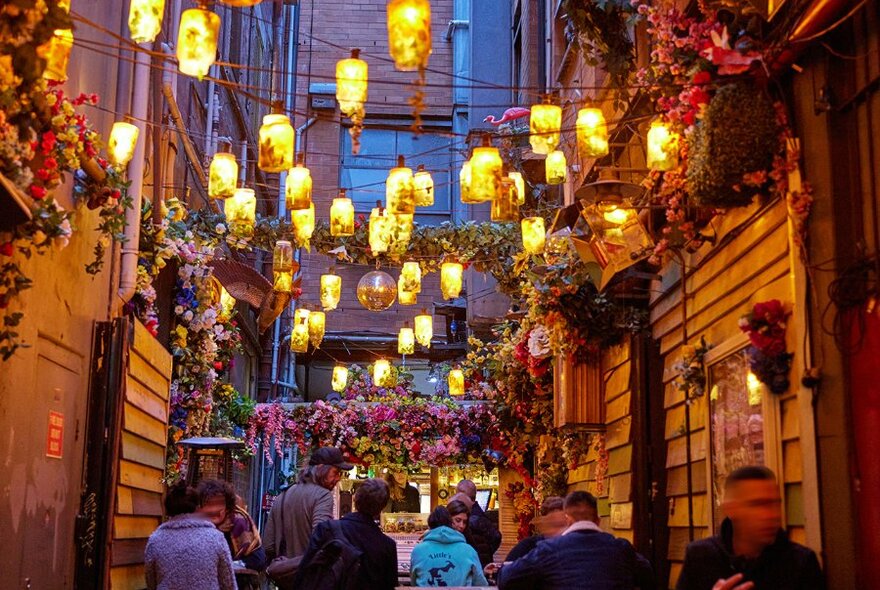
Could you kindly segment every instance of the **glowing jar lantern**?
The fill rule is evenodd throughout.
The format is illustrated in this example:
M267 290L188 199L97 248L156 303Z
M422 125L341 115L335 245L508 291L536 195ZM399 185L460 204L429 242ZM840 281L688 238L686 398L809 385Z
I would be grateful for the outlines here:
M237 188L232 197L224 200L224 211L226 218L228 224L234 224L253 225L255 222L256 210L256 197L253 189L243 188Z
M359 58L360 49L352 49L351 57L338 61L336 65L336 97L340 107L340 111L347 117L363 117L364 104L367 100L368 90L368 64Z
M408 323L405 323L404 327L401 328L398 335L398 354L405 355L413 354L415 350L415 338L413 329L409 327Z
M230 6L239 8L243 8L255 6L259 4L263 0L220 0L221 3Z
M291 222L293 226L293 233L298 244L304 247L308 247L310 239L315 229L315 211L314 204L312 203L305 209L291 211Z
M413 176L412 170L405 166L405 161L403 156L398 156L398 166L390 170L386 183L386 207L389 213L394 214L414 214L415 210L415 202Z
M183 73L200 79L204 77L215 62L220 25L220 17L207 9L199 7L186 10L181 15L176 51L179 70Z
M424 347L430 348L432 337L433 339L433 316L427 313L427 309L422 309L421 314L414 317L414 331L417 342Z
M260 170L272 173L285 171L293 167L294 159L294 131L289 118L281 112L281 104L276 102L273 108L273 112L263 116L263 122L259 130L259 143L258 166ZM309 194L311 190L310 177L309 179ZM288 187L290 186L290 178L287 179Z
M421 290L421 282L422 272L419 263L414 261L408 261L403 264L400 277L403 280L404 290L419 293Z
M601 110L597 108L583 108L578 111L576 126L578 152L582 158L594 158L603 156L608 154L609 150L606 121Z
M236 188L239 168L234 155L229 151L230 145L228 142L222 142L218 152L214 153L209 169L209 176L208 193L210 198L224 199L234 195Z
M445 262L441 264L441 272L440 283L442 295L446 299L452 299L458 297L462 289L463 269L463 265L456 262Z
M70 55L74 42L73 34L71 29L56 29L53 34L53 37L39 48L38 54L46 60L46 66L42 77L51 81L63 82L67 80L67 69Z
M377 201L377 205L372 210L369 220L368 233L368 237L370 249L373 255L387 252L390 246L391 238L391 233L393 221L389 216L386 210L381 206L381 202Z
M647 166L653 170L664 171L673 169L678 164L679 152L679 135L671 130L668 125L658 119L653 121L647 135Z
M472 177L471 172L472 169L470 159L462 165L459 178L461 202L467 204L473 204L479 202L472 199L470 190Z
M517 171L512 171L508 173L508 177L514 182L514 189L516 197L516 205L523 205L525 202L525 182L521 173Z
M488 135L483 135L483 146L475 148L470 161L470 199L474 202L484 202L493 200L501 194L501 185L503 162L497 148L491 146L491 141Z
M322 274L320 280L320 294L321 304L324 310L328 311L336 309L341 296L341 277L335 274L335 269L331 267L328 274Z
M285 240L279 240L275 245L273 249L273 290L277 292L282 292L286 293L291 291L293 278L293 248L290 242Z
M465 392L464 389L464 377L462 369L454 368L456 369L451 369L448 375L448 382L449 394L452 396L463 396Z
M347 367L340 365L335 365L332 372L331 385L333 391L342 392L346 389L348 380L348 374L349 372Z
M391 369L389 361L385 359L379 359L374 363L372 376L374 385L378 387L390 387L391 375Z
M290 347L292 352L299 353L305 353L308 351L309 339L309 319L310 311L304 307L296 308L293 329L290 338Z
M108 142L108 156L111 164L120 169L124 169L131 160L133 156L139 135L139 128L133 124L133 119L127 115L124 120L113 124Z
M355 211L351 199L347 198L345 189L341 189L337 197L333 200L330 211L330 228L331 236L352 236L355 232L354 222L355 216Z
M513 222L518 221L519 217L518 210L518 199L514 180L508 177L503 177L501 194L492 201L490 216L492 222Z
M414 225L414 215L410 214L389 214L389 222L391 229L391 241L389 247L389 252L398 255L404 255L410 241Z
M221 319L227 320L231 317L236 304L236 300L222 285L220 288L220 294L219 301L221 309Z
M322 311L310 311L308 318L308 324L309 340L313 347L318 348L322 342L325 332L326 314Z
M153 42L160 31L164 14L165 4L165 0L132 0L130 6L128 19L128 23L132 40L137 43L146 43Z
M419 207L428 207L434 205L434 182L430 173L426 170L424 165L420 164L413 178L414 189L415 193L415 205Z
M544 219L541 217L527 217L522 219L521 224L522 239L525 251L530 254L540 254L544 251L545 241L545 230Z
M307 209L312 203L311 196L312 198L313 181L309 170L304 164L304 158L301 153L297 158L297 164L287 172L285 192L286 208L289 210L296 210Z
M549 154L556 149L559 142L562 116L562 110L560 106L545 103L532 105L530 116L530 143L535 154Z
M567 176L567 164L565 155L561 150L556 150L547 155L545 162L545 179L547 183L551 185L560 184L564 182Z
M404 278L402 274L398 279L397 287L398 291L397 295L399 305L416 305L418 293L405 290L404 285Z
M390 0L387 5L387 26L389 41L389 52L395 63L396 68L401 71L411 71L422 70L427 67L429 57L432 51L431 42L431 14L429 0Z

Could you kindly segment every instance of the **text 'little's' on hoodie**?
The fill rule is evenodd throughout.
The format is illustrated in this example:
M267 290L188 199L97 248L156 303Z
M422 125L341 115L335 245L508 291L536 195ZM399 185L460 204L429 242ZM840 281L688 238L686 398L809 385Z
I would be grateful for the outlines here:
M474 586L484 586L488 584L483 572L476 550L467 543L463 534L447 526L441 526L429 531L422 540L413 550L411 558L411 584L419 587Z

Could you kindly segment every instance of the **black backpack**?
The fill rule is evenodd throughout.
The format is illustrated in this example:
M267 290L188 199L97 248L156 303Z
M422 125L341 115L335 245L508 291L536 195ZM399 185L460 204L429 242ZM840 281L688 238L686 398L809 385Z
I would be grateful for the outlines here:
M320 547L311 560L301 568L297 575L296 590L357 590L359 581L362 556L363 552L348 541L344 534L339 521L328 521L329 526L325 529Z

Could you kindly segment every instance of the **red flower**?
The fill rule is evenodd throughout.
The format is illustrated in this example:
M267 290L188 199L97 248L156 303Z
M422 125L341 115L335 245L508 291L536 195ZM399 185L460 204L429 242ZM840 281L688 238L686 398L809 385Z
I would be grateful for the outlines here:
M691 82L695 85L703 85L708 84L711 80L711 73L705 70L701 70L694 75Z
M224 367L224 363L221 361L218 361L214 362L213 366L216 371L222 371Z
M14 254L14 248L13 243L10 241L0 245L0 255L10 257Z
M54 147L57 141L55 134L51 130L44 133L42 137L41 147L44 154L49 154Z
M53 157L49 157L45 158L44 163L45 168L51 170L57 168L58 164L57 165L57 160Z
M37 200L41 200L46 197L47 192L45 188L41 186L35 184L30 186L29 190L31 197Z

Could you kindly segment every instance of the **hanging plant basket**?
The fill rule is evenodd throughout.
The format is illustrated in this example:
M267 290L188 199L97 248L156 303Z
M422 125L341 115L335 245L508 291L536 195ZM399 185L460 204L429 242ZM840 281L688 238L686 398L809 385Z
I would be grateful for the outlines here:
M778 147L778 126L774 107L769 97L752 83L738 82L721 87L708 105L705 115L690 138L687 178L687 190L696 204L709 207L726 208L746 206L750 204L754 196L765 191L765 185L743 182L746 175L770 170Z

